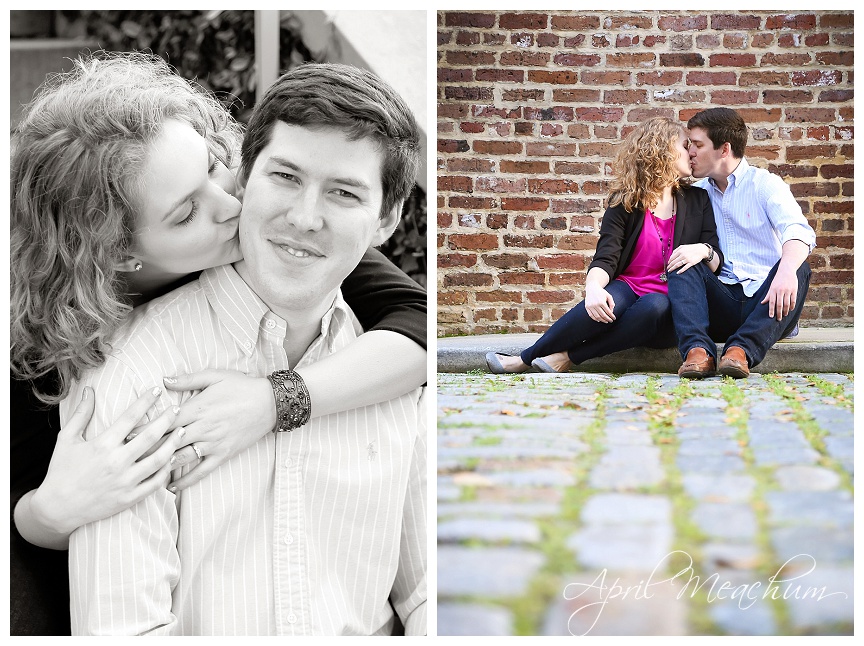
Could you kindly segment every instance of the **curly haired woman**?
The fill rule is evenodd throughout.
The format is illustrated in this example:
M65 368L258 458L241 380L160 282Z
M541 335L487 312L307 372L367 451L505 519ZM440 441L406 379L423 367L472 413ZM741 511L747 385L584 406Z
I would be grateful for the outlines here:
M276 427L274 395L267 378L254 379L235 371L213 370L191 375L173 375L142 397L105 433L89 442L81 436L94 410L93 392L86 391L75 415L61 431L56 406L83 371L105 362L113 334L131 309L188 281L204 269L239 260L238 223L240 203L232 171L242 132L225 108L207 92L176 75L161 59L141 54L96 56L74 62L74 71L49 79L26 110L12 137L11 182L11 354L12 372L11 490L14 525L11 549L11 634L69 634L67 555L63 551L72 530L126 509L165 484L170 469L201 461L172 486L181 489L198 480ZM314 417L388 400L425 382L425 292L374 250L343 284L344 296L368 332L337 354L298 370L308 389ZM208 164L188 165L198 188L167 211L153 210L160 194L152 178L165 176L166 159L161 153L171 123L209 150ZM202 391L180 407L141 424L162 388Z
M586 360L637 346L672 347L675 343L667 285L667 271L683 272L703 261L713 272L718 273L723 261L708 193L685 183L691 174L686 131L683 125L670 119L657 117L645 121L627 135L613 163L613 180L595 254L586 277L585 298L550 327L537 342L517 356L488 353L486 357L488 368L495 373L523 372L533 367L544 372L564 372Z

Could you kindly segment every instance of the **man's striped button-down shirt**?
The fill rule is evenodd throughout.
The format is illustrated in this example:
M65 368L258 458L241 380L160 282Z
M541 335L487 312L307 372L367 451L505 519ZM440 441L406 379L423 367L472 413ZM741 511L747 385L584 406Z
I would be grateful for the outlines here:
M396 609L408 634L426 634L426 448L425 389L420 390L380 404L314 419L294 432L270 433L196 484L174 495L164 488L128 510L75 530L69 543L73 634L285 635L389 634ZM162 377L210 368L234 369L259 377L289 367L283 347L287 324L266 307L230 265L203 272L199 279L133 312L104 366L85 375L61 406L62 420L67 421L87 384L95 389L96 409L86 437L103 432L141 393L161 383ZM297 365L311 362L339 350L355 338L360 327L340 295L322 321L321 333ZM164 391L152 414L156 415L193 395Z

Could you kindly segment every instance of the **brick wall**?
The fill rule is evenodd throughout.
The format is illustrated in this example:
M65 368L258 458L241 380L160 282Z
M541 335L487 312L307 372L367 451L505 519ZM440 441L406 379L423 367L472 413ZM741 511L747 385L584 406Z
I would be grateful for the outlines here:
M582 298L585 274L595 248L608 184L609 163L623 132L655 114L685 120L704 107L728 106L740 111L751 131L746 156L751 163L783 176L817 234L817 248L809 260L814 274L801 325L852 325L853 313L853 12L770 12L458 12L438 13L438 272L438 335L542 331Z

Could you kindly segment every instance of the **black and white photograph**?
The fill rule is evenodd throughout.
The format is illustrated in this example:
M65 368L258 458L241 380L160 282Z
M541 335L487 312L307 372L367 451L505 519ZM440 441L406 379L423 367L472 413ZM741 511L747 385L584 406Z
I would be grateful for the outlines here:
M426 11L127 10L12 11L10 15L11 172L10 273L10 635L427 635L427 500Z

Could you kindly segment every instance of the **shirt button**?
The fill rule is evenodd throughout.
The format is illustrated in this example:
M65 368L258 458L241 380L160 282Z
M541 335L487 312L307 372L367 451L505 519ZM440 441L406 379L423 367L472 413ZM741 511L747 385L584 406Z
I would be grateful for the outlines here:
M252 348L253 344L251 341L246 341L244 344L245 348L250 349Z
M289 614L287 618L288 622L293 624L294 623L298 620L294 614Z
M285 466L289 468L293 466L294 462L292 458L291 459L290 457L285 460Z
M294 542L293 536L291 534L287 534L284 539L285 543L290 545L291 544Z
M276 325L275 321L271 319L268 319L266 322L266 327L269 329L271 329L275 327Z

